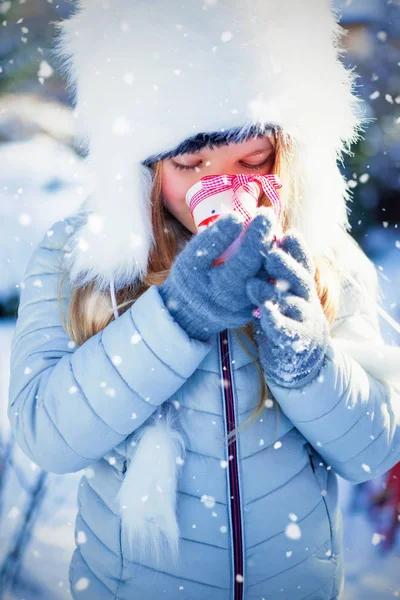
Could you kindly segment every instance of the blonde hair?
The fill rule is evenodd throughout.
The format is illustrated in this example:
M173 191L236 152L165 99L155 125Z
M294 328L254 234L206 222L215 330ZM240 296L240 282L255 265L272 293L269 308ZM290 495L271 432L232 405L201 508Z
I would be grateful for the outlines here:
M151 195L151 214L155 243L150 253L147 273L143 281L127 286L115 293L119 315L124 312L152 285L160 286L168 276L172 265L181 245L190 239L193 234L169 212L163 201L161 185L162 161L158 161L152 165L154 177ZM61 310L61 297L63 282L68 273L64 272L60 285L59 296L60 317L67 334L79 346L107 326L114 318L110 294L98 291L94 282L72 290L66 320ZM302 181L297 164L297 151L293 139L277 129L270 138L274 145L274 162L272 171L281 178L283 185L279 193L282 205L282 227L284 232L289 228L292 217L300 209L299 200L302 196ZM340 294L340 279L339 274L333 262L323 256L314 256L316 268L315 279L317 292L328 323L332 325L338 310ZM254 361L259 374L261 385L261 396L257 407L241 426L230 432L228 439L232 438L240 428L250 426L263 411L268 394L268 391L260 361ZM257 345L251 321L238 331L255 345ZM240 336L233 332L238 343L252 358L256 358L244 344ZM264 194L260 197L259 206L269 206L270 202ZM279 404L274 403L279 417ZM278 417L276 431L280 424Z

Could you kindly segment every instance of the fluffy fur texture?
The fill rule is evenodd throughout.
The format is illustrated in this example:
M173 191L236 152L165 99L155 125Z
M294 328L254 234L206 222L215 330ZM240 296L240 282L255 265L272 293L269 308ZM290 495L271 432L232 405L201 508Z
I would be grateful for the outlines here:
M135 439L136 445L132 447L132 459L119 491L119 501L122 512L122 533L132 553L139 553L141 561L150 554L159 562L163 551L168 549L176 565L179 560L179 531L176 519L176 489L179 465L183 464L184 442L180 433L173 425L172 411L162 412L160 408L149 424L144 427Z
M75 15L59 23L53 52L74 99L78 143L88 151L87 163L96 186L86 202L92 218L76 233L70 258L70 279L76 285L83 285L96 278L99 289L107 289L112 276L117 288L145 276L153 238L149 207L151 180L148 159L180 152L184 141L190 139L196 146L205 134L230 133L237 139L245 139L250 132L263 131L269 126L278 127L292 136L297 145L304 186L301 213L293 218L314 253L333 245L339 228L347 225L346 202L348 190L336 162L359 136L363 122L358 99L355 94L355 75L340 63L340 43L343 32L328 0L257 0L250 2L223 0L216 2L170 1L167 7L162 0L147 2L133 0L78 0Z

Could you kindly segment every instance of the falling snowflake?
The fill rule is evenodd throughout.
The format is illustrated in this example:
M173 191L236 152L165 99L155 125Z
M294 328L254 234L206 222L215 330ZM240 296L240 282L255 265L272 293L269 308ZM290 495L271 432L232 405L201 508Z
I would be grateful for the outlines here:
M82 591L86 590L89 586L90 583L88 578L81 578L76 582L75 586L74 586L77 591Z
M288 524L285 530L285 533L288 538L295 540L299 539L301 536L301 530L298 524L292 522Z
M232 32L228 31L224 31L221 35L221 41L224 42L228 42L232 40L233 36Z
M213 496L203 495L201 498L201 502L204 503L204 504L206 508L214 508L216 502L214 497Z
M11 1L7 0L6 0L1 3L0 4L0 14L5 15L11 7Z
M379 544L384 537L384 536L378 533L374 533L372 537L372 544L375 545Z
M54 72L52 68L47 62L48 61L41 61L40 64L38 74L38 78L40 83L43 84L44 80L50 77L53 73Z
M25 213L21 213L18 220L20 225L24 226L28 226L31 224L32 220L31 216L29 214Z
M370 178L370 175L367 173L363 174L359 177L359 182L363 184L368 182Z
M131 344L135 344L139 343L142 339L141 335L136 331L131 337Z
M76 540L78 544L84 544L87 542L87 538L85 532L83 531L78 531L77 536L77 540Z
M275 286L278 292L285 292L289 290L290 285L288 281L284 279L277 279L275 283Z

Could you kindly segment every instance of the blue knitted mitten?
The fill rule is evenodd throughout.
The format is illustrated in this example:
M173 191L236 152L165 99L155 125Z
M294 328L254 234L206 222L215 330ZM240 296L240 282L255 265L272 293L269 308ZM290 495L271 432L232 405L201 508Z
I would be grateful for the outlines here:
M262 260L272 244L269 220L265 217L265 210L260 210L258 215L250 222L244 234L238 252L221 265L211 265L234 241L240 234L244 226L239 215L232 213L221 217L205 230L194 236L175 259L168 277L159 288L160 295L172 316L191 337L205 341L213 334L228 328L238 328L251 321L253 306L246 292L246 284L249 278L255 276L262 266Z
M278 385L286 388L303 386L317 376L323 362L328 342L329 326L316 291L314 279L314 267L312 258L309 254L304 241L298 233L290 232L268 252L258 276L250 279L247 284L247 292L254 305L261 306L261 319L253 318L260 358L266 377Z

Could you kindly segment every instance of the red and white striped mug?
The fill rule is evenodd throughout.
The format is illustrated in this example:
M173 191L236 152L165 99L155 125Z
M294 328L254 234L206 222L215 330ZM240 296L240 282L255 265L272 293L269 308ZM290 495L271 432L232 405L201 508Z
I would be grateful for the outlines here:
M236 240L214 261L213 266L222 264L237 252L246 229L248 225L257 213L259 197L262 189L270 201L279 223L281 212L281 204L277 190L283 186L277 174L260 175L256 174L244 175L227 175L206 176L202 178L187 191L186 202L190 210L198 232L202 231L223 215L232 212L236 212L241 215L244 225L243 230ZM260 318L260 310L258 307L253 313L256 317Z

